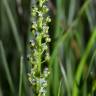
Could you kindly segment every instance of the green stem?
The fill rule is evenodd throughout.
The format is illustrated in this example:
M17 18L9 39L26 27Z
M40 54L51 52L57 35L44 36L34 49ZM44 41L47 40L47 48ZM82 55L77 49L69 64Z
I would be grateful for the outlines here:
M19 96L22 96L22 80L23 68L23 56L21 56L20 61L20 74L19 87Z
M38 41L38 47L39 45L38 52L38 68L39 74L41 71L41 56L42 50L41 52L41 47L42 43L41 45L42 36L39 36Z

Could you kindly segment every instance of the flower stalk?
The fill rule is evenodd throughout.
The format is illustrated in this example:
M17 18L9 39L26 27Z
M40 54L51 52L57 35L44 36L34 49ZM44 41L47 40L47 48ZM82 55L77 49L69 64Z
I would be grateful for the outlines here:
M31 67L31 71L32 72L28 73L29 80L32 85L33 90L34 92L34 96L46 96L47 94L48 81L48 77L50 72L49 73L48 63L46 66L46 62L47 64L50 58L49 52L48 45L51 40L49 36L48 31L49 29L48 24L51 20L47 13L48 13L47 2L46 4L47 0L38 0L32 5L35 7L32 7L32 27L31 25L32 40L30 40L28 44L29 46L29 51L28 62L30 63Z

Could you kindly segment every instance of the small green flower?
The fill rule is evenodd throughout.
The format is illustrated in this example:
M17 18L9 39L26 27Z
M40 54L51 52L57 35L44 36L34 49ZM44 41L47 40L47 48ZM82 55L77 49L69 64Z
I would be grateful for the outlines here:
M35 6L32 10L32 16L36 16L37 14L38 8L36 7Z
M46 23L49 22L51 22L51 20L49 16L46 18Z
M46 42L51 42L51 38L47 37L46 40Z
M42 11L43 13L47 13L49 11L47 7L48 6L43 5L42 7Z

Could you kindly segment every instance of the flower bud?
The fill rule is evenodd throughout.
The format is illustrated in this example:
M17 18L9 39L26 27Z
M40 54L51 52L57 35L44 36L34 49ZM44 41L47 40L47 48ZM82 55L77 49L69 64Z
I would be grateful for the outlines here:
M43 5L42 9L43 13L47 13L49 11L47 7L48 6Z
M43 51L48 49L48 45L47 47L46 43L44 43L42 44L43 50Z
M51 42L51 38L47 37L46 40L46 42Z
M51 22L51 20L49 16L46 18L46 22Z
M45 60L48 61L49 61L50 58L49 53L46 53Z
M30 42L30 46L32 49L35 45L35 41L34 40L30 40L29 44Z
M38 9L39 8L35 7L32 9L32 16L36 16Z
M47 26L43 26L43 31L46 33L48 33L49 27Z
M36 30L37 28L37 24L35 23L32 24L32 29Z

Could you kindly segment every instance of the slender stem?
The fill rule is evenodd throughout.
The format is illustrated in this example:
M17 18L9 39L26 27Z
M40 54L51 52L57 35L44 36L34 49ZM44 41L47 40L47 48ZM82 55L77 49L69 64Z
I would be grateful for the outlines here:
M19 79L20 77L19 84L19 96L23 96L22 95L21 93L23 92L21 92L22 90L22 78L23 74L22 76L23 72L23 57L21 55L20 62L20 75Z

